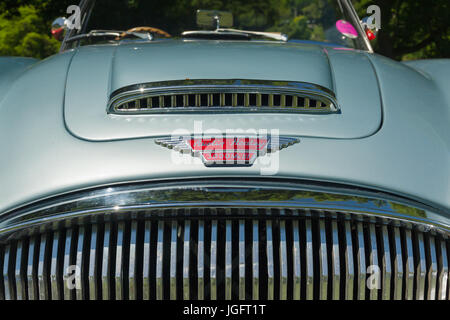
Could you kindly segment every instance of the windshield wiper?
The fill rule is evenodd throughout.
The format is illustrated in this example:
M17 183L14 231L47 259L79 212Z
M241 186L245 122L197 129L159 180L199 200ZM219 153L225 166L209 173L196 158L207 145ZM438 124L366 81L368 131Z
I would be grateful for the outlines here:
M182 34L183 37L194 38L207 38L211 39L218 38L216 39L231 38L238 38L236 37L248 38L252 36L258 36L286 42L288 39L287 35L277 32L269 32L249 31L236 29L222 28L218 28L220 29L212 30L185 31Z
M147 40L153 40L153 36L149 33L128 32L124 31L110 30L93 30L88 33L76 35L69 38L65 40L65 42L69 42L76 41L82 39L91 38L106 37L110 37L115 39L119 37L124 33L129 34L127 35L132 35L140 39Z

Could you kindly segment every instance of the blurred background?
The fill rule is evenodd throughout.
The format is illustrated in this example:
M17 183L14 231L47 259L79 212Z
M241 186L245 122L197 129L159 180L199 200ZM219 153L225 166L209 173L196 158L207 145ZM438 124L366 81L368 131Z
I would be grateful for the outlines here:
M135 10L145 10L153 27L160 28L176 35L183 31L179 22L183 20L183 26L191 25L191 29L196 29L195 14L197 9L214 7L214 9L232 11L235 17L235 27L249 30L272 31L280 31L295 39L322 40L323 32L315 20L327 15L330 0L166 0L162 1L150 0L128 0L116 1L112 0L108 3L115 10L110 10L110 19L132 19L132 17L123 17L123 13ZM450 58L450 0L352 0L360 18L367 16L367 6L378 5L381 10L381 29L372 44L376 52L396 60L406 60L430 58ZM60 43L51 37L50 30L52 21L58 16L67 16L66 9L69 5L78 4L78 0L3 0L0 4L0 56L27 56L41 59L58 52ZM127 10L122 10L125 5Z

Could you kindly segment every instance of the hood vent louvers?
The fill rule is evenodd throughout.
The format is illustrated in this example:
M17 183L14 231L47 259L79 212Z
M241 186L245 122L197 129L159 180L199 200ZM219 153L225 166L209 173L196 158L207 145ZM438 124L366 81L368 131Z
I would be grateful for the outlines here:
M175 81L156 82L130 86L115 91L111 96L108 106L108 113L113 114L180 113L217 112L272 113L288 112L295 113L337 113L339 109L334 95L330 90L313 84L281 81L245 80L181 80Z

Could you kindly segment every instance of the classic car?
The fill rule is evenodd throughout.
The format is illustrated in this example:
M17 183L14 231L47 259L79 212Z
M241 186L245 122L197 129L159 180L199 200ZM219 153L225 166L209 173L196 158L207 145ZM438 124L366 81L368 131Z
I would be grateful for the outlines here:
M117 8L128 1L82 0L72 17L55 19L52 36L62 40L60 52L43 60L15 57L0 57L0 271L0 299L87 299L282 300L287 299L358 300L449 299L450 197L450 59L398 62L374 53L369 38L375 37L366 20L359 18L350 0L327 1L327 17L305 22L308 28L322 27L321 38L292 39L272 27L244 30L236 21L246 15L203 6L171 30L149 18L138 3L130 18Z

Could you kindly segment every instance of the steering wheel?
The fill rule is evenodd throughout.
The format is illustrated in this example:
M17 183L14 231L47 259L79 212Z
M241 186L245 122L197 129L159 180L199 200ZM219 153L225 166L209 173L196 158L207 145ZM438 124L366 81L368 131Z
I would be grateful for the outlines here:
M128 33L137 32L135 33L144 32L148 32L153 34L153 33L161 35L164 37L169 38L171 37L171 35L165 31L157 28L144 26L140 26L142 27L135 27L128 30L122 33L118 38L119 40L122 39L128 35Z

